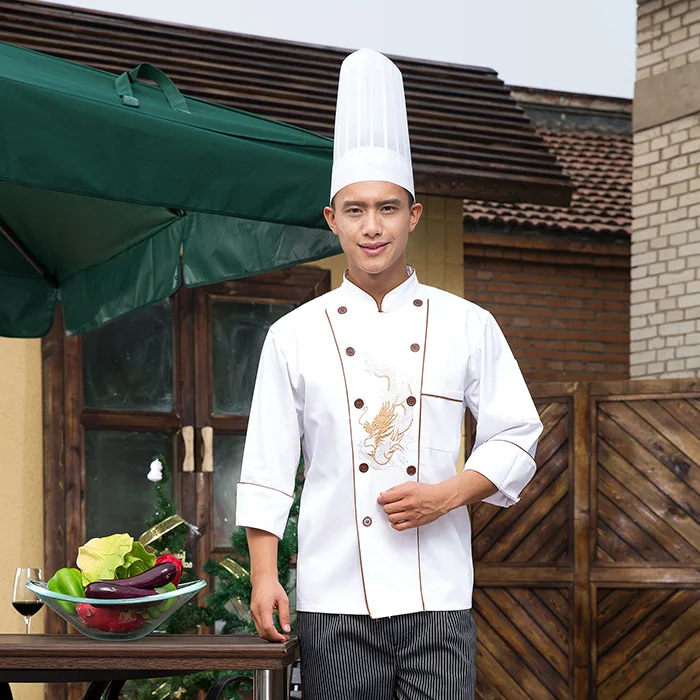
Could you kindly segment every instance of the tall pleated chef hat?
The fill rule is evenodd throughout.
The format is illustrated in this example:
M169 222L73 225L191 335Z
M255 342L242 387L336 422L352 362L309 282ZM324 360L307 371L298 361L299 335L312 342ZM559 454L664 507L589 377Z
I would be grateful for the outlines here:
M345 186L359 182L372 181L385 181L401 186L415 196L408 126L402 75L394 63L378 52L364 48L351 54L343 61L340 72L334 134L334 154L330 200Z

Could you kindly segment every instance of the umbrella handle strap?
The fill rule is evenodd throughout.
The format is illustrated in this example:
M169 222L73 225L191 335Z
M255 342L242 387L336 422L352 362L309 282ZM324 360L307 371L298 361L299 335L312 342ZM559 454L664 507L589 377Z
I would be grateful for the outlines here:
M148 63L142 63L129 72L124 72L115 79L115 90L125 106L139 107L139 99L133 96L132 83L137 81L139 77L151 80L160 87L172 109L178 111L189 113L185 99L173 82L163 71Z

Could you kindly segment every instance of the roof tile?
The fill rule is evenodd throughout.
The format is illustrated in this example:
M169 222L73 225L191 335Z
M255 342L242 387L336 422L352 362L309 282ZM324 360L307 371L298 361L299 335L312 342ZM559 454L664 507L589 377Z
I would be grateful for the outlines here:
M539 128L539 133L549 145L555 156L569 174L576 188L569 207L563 207L523 204L508 204L479 200L464 200L464 222L492 224L505 224L525 229L542 229L568 233L630 236L632 217L631 196L632 172L632 137L628 134L587 131L558 131Z

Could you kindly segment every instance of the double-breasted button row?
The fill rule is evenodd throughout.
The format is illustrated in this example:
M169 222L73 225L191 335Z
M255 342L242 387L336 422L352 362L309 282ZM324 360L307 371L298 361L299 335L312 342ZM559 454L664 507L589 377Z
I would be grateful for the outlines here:
M337 312L342 315L347 313L348 310L346 306L342 306L338 307ZM414 306L419 307L423 306L423 301L420 299L415 299L413 302Z
M417 401L415 397L414 396L410 396L406 399L406 403L410 406L412 407L416 405Z
M360 398L359 398L355 400L354 403L355 408L360 409L364 407L364 401Z
M359 466L359 468L360 472L365 473L369 470L369 467L367 463L361 463Z
M356 351L353 347L349 346L350 347L347 347L345 351L347 356L351 357L355 355ZM411 351L414 352L419 352L420 350L420 345L416 343L415 343L410 346Z
M415 475L417 471L416 467L411 465L411 466L408 467L406 471L409 476L413 476Z
M362 522L365 527L368 527L372 525L372 519L369 517L365 517Z

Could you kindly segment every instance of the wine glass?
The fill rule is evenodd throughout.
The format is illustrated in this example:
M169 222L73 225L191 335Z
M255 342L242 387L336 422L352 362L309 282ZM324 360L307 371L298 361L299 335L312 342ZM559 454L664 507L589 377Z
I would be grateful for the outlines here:
M17 568L15 577L13 599L12 606L25 618L26 634L29 634L31 617L39 611L43 607L43 602L30 590L26 586L27 582L34 580L41 580L42 576L42 572L40 568Z

